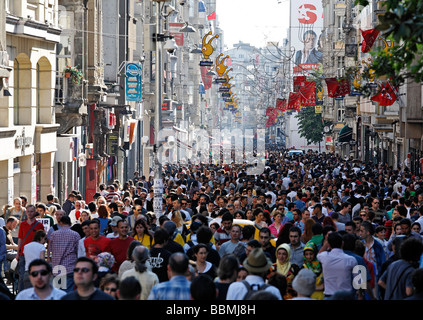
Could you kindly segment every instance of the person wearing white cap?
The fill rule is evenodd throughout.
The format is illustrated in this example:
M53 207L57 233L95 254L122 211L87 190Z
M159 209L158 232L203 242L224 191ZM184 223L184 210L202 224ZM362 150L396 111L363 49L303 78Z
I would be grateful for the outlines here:
M316 300L310 297L315 292L316 288L316 275L312 270L304 268L300 270L296 277L294 279L292 285L293 289L297 292L297 296L289 300Z
M118 230L117 226L119 220L120 221L123 219L119 216L114 216L109 224L112 230L112 232L107 233L106 237L111 238L111 239L116 238L120 235L118 234Z
M260 288L264 285L266 285L265 291L269 292L276 296L278 300L283 300L279 289L274 286L266 284L265 281L266 276L272 265L271 260L267 258L262 248L254 248L249 254L247 258L243 261L243 266L249 273L244 281L238 281L231 284L228 289L226 300L245 300L245 296L248 294L249 290L247 287L248 284L253 292L261 289Z

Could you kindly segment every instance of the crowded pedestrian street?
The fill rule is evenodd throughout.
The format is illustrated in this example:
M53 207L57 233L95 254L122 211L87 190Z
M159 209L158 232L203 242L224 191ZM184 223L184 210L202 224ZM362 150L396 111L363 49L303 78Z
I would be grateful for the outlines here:
M12 206L5 210L1 219L6 240L2 245L3 251L1 298L6 299L26 299L105 300L122 299L131 294L141 300L286 300L408 300L421 298L422 252L423 180L409 171L380 164L365 164L337 155L309 151L303 154L289 155L289 150L268 150L264 170L261 174L247 175L247 165L163 165L162 215L154 211L154 187L146 177L137 175L127 181L114 181L109 185L99 185L92 199L84 199L78 190L73 190L62 204L52 193L36 204L28 204L25 198L15 198ZM45 230L46 220L51 226Z
M284 316L325 316L336 304L341 311L361 312L366 302L379 317L392 316L393 302L423 300L423 57L423 7L420 0L269 0L256 2L247 0L0 0L0 302L19 317L26 310L32 318L41 306L19 307L29 301L54 300L63 318L65 309L89 317L86 311L105 311L104 317L127 315L159 318L249 318ZM115 312L106 301L130 299L141 306ZM66 304L79 299L92 303L86 308ZM296 302L319 307L288 307Z

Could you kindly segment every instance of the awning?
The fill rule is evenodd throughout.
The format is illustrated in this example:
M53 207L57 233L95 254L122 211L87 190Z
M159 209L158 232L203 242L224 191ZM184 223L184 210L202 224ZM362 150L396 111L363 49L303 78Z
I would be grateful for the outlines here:
M354 131L350 127L346 125L340 130L338 138L338 142L349 142L351 139L352 141L352 131Z

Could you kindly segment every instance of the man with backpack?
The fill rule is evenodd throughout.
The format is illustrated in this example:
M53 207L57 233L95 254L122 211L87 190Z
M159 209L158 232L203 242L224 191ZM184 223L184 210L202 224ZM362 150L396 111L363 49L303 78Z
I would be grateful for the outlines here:
M282 300L282 297L278 288L269 284L265 283L266 276L270 269L272 263L266 256L262 248L255 248L250 253L243 263L243 266L249 273L245 280L234 282L229 286L226 298L226 300L248 300L253 293L264 290L271 293L276 296L278 300Z

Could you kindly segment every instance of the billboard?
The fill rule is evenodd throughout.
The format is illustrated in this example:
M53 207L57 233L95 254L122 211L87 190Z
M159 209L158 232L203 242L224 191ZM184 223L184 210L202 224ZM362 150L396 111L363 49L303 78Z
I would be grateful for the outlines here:
M295 50L293 56L292 62L293 66L292 70L294 74L306 74L312 70L317 70L323 62L323 44L321 40L323 28L323 10L321 0L291 0L290 5L290 46Z

